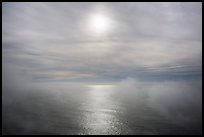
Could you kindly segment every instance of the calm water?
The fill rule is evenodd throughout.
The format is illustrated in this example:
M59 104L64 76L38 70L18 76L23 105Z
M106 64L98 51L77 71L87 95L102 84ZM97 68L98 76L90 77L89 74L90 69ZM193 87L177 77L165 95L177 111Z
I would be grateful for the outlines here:
M3 134L201 134L201 129L194 126L188 126L174 123L154 109L145 101L141 100L137 100L137 98L131 98L131 96L123 95L114 91L112 86L89 86L81 88L72 87L68 88L52 88L52 90L44 93L39 91L21 94L13 94L16 96L9 96L10 100L4 101L3 108Z

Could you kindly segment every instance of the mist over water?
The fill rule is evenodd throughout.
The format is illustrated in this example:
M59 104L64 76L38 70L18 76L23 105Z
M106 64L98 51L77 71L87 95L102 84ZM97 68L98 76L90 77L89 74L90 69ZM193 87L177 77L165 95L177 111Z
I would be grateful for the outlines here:
M147 82L143 83L131 78L129 78L114 85L82 85L54 84L50 85L44 84L36 84L39 86L28 86L23 88L3 87L3 96L2 127L3 134L202 134L202 86L200 81L189 82L179 81L175 82L169 81L150 83Z
M86 3L70 2L65 3L59 2L41 2L37 3L27 2L2 2L2 135L22 135L26 134L35 135L94 135L116 135L120 134L129 135L202 135L202 2L196 2L122 2L90 2Z

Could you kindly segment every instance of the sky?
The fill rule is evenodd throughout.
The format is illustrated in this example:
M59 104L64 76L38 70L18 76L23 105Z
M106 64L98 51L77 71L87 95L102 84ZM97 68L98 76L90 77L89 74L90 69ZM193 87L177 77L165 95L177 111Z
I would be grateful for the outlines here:
M14 81L51 82L111 82L118 81L130 77L142 80L179 80L202 79L202 3L198 2L172 3L124 3L120 2L116 3L81 3L39 3L26 2L22 3L2 3L2 66L3 80L9 79Z

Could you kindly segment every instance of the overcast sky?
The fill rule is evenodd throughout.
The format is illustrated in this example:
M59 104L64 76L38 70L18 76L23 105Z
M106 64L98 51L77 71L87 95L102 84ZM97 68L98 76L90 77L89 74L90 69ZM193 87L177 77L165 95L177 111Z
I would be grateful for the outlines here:
M51 81L60 82L64 81L68 82L93 81L117 81L129 77L148 80L157 79L181 79L202 78L202 3L142 3L51 3L22 3L3 3L2 8L2 14L3 18L2 25L3 30L2 35L2 52L3 78L8 77L21 80L24 77L32 81ZM93 21L98 17L102 17L97 21Z

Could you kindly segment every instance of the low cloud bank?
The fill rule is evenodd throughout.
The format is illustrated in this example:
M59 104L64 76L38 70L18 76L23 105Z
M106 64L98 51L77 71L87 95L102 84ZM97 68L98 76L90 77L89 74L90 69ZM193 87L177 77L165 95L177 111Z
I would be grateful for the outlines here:
M127 106L134 106L139 104L142 105L147 105L155 110L163 116L170 120L174 123L180 125L188 127L188 126L197 127L198 129L202 129L202 81L170 81L142 83L133 78L129 78L122 81L117 85L115 89L118 93L117 96L119 100L125 102Z

